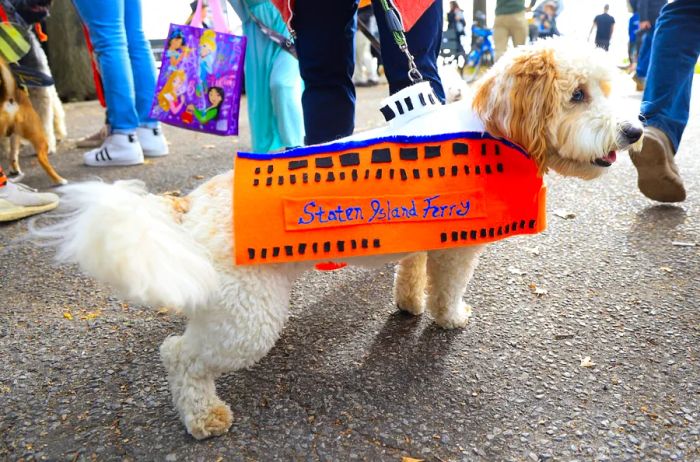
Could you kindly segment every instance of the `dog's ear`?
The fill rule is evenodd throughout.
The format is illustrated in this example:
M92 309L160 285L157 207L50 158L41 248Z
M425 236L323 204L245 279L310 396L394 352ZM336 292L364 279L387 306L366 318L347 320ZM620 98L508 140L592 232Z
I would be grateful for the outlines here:
M547 137L548 124L554 119L559 108L560 95L556 84L557 74L552 50L539 49L537 50L525 50L518 54L504 57L507 61L499 65L481 81L473 101L473 108L485 124L486 130L492 135L506 138L524 147L537 163L540 173L546 173Z

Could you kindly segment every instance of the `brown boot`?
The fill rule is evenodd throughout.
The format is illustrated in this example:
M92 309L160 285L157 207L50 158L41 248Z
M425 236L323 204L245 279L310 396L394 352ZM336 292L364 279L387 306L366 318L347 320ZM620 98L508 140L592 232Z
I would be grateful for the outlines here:
M674 152L672 144L664 132L657 128L650 126L646 126L641 151L630 151L630 157L638 172L638 186L641 192L649 198L661 202L683 202L686 197L686 192L674 159Z

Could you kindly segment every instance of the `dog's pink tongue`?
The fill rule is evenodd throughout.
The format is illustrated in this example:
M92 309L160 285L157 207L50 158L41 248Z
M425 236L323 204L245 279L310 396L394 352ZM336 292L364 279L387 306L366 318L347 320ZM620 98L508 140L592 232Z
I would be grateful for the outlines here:
M613 163L616 161L616 152L614 151L610 151L606 156L601 159L612 164Z

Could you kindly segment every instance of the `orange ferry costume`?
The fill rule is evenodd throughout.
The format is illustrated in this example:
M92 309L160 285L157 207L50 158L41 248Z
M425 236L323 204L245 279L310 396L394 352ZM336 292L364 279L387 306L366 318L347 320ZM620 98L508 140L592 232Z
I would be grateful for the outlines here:
M522 148L506 140L499 140L485 133L474 115L453 114L456 105L441 106L436 102L428 84L421 82L386 99L381 110L390 123L389 127L364 133L332 143L295 149L279 154L238 153L234 170L234 211L235 261L237 265L313 260L344 260L359 256L400 253L486 243L514 235L538 233L545 229L545 186L535 163ZM429 133L419 137L404 133Z

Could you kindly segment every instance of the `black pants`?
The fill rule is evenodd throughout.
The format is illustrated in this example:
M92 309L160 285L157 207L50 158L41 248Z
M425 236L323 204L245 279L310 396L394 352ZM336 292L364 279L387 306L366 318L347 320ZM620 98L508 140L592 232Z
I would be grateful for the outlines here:
M317 144L348 136L354 131L355 90L352 81L354 66L354 36L356 32L356 22L357 0L296 0L293 25L297 34L296 43L301 74L305 87L302 99L306 137L305 144ZM406 35L408 46L424 79L429 81L438 98L444 101L444 93L437 71L437 58L440 50L442 31L442 1L436 0ZM378 0L372 0L380 35L382 60L391 95L412 84L408 76L408 63L406 57L398 48L387 26L383 8Z

